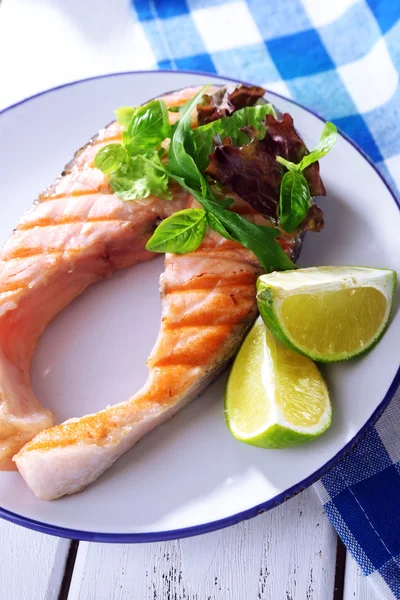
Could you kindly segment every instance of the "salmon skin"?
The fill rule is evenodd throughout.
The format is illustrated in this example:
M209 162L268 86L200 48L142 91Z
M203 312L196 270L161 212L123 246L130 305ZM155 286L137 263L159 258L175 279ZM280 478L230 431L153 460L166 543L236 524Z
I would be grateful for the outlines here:
M196 252L184 255L165 255L165 271L161 277L162 319L159 335L148 361L149 375L145 386L127 401L94 414L67 421L55 427L53 415L39 405L32 392L29 377L31 357L39 336L51 319L92 283L109 276L117 270L155 257L144 248L159 221L176 211L196 204L193 198L178 186L173 187L173 201L165 201L151 196L144 203L120 201L112 192L104 175L93 166L93 158L101 146L121 138L119 126L113 122L78 152L61 177L38 200L32 209L21 221L3 249L0 262L0 468L10 468L13 460L33 493L40 498L49 500L77 492L95 480L146 433L165 421L199 394L216 377L239 348L245 334L257 315L255 283L262 271L254 253L210 230ZM170 106L182 104L199 89L191 88L163 97ZM301 244L301 233L284 241L285 250L293 259ZM248 205L237 201L233 208L255 222L259 217Z

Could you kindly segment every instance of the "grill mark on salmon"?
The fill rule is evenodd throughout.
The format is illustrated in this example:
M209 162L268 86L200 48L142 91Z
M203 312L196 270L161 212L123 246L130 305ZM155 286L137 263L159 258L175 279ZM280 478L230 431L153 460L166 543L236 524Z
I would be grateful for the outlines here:
M43 254L43 249L39 248L24 248L22 247L15 251L10 253L4 257L4 261L11 260L17 258L31 258ZM57 250L54 248L46 248L46 254L49 255L55 254L57 255L62 254L62 250Z
M33 223L21 224L18 228L19 231L27 231L31 230L35 228L53 227L57 226L72 225L81 224L79 225L84 225L96 223L103 223L116 222L120 223L125 222L129 222L128 220L118 219L111 217L90 218L84 221L77 218L69 217L64 218L56 219L52 222L47 218L47 219L44 218Z
M75 190L71 191L70 196L74 197L78 197L86 195L99 193L100 189L100 187L98 187L92 190ZM46 196L42 196L41 199L42 202L49 202L53 200L61 199L66 197L66 193L60 193L58 194L57 193L50 195Z
M5 287L0 287L0 293L5 294L7 294L11 292L16 292L22 289L23 285L22 287L20 283L12 283L8 282L3 286Z

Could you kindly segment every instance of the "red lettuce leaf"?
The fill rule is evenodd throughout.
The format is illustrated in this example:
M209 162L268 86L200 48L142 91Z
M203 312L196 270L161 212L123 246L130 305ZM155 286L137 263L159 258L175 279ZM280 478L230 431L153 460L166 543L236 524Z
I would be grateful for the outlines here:
M292 118L289 114L285 113L280 121L272 115L266 115L265 123L267 131L262 141L258 139L256 130L252 127L244 128L250 139L249 143L243 146L234 146L230 137L220 141L216 141L216 147L210 157L210 163L206 170L207 174L218 181L251 205L256 210L275 223L279 222L279 197L281 181L286 169L275 160L278 155L294 163L298 163L304 155L309 154L306 146L294 128ZM318 163L314 163L304 170L304 175L309 185L311 196L325 195L325 190L320 176ZM313 205L310 209L310 218L306 217L304 224L310 229L318 231L323 228L323 217L321 209Z
M278 221L279 193L280 185L285 169L275 160L275 156L269 151L268 147L258 140L255 129L247 126L246 131L251 137L249 143L243 146L234 146L230 137L226 137L220 144L216 145L214 153L210 155L210 163L206 170L207 174L218 181L251 205L256 210L276 222Z
M299 163L304 156L309 153L308 149L294 127L292 118L288 113L284 113L282 120L278 120L272 115L266 115L266 122L267 134L264 140L265 145L269 146L269 151L276 156L278 155L294 163ZM326 194L324 186L319 173L319 163L315 162L304 170L303 173L310 187L310 192L312 196L321 196Z
M221 88L212 94L203 96L204 104L197 105L198 121L198 125L203 125L226 116L230 116L235 111L248 106L252 106L267 92L263 88L256 86L249 86L241 85L232 89L230 86Z

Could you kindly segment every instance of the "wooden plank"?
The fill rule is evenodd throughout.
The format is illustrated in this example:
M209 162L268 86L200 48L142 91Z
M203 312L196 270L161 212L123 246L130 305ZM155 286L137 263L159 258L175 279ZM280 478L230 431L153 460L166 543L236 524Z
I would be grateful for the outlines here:
M0 600L57 600L64 572L65 563L67 558L70 541L46 535L14 525L4 520L0 520Z
M80 543L68 600L274 600L332 600L333 594L336 547L336 535L328 520L323 514L321 505L312 488L270 512L231 528L198 537L168 542L139 545L112 545Z
M381 598L367 579L363 574L354 560L349 553L347 553L346 562L344 593L343 600L381 600Z

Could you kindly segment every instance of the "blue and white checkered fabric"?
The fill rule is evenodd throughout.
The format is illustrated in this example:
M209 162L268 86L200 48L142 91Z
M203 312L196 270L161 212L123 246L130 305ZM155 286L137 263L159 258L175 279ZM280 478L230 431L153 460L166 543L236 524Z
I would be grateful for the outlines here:
M400 90L399 83L400 61L400 0L150 0L131 0L137 23L137 37L143 39L143 68L154 66L166 69L183 69L205 71L255 83L294 99L332 121L359 144L377 165L392 186L400 190Z
M143 41L143 68L185 69L211 72L258 84L294 99L332 121L358 143L376 164L394 189L400 190L400 0L133 0L132 5L137 23L137 34ZM397 431L400 423L400 392L376 426L339 465L329 472L316 486L328 516L363 571L373 582L384 598L400 598L400 435Z
M400 434L399 430L400 416L400 389L376 425L358 444L355 449L319 482L315 486L328 516L348 549L359 565L361 569L384 599L400 599Z

